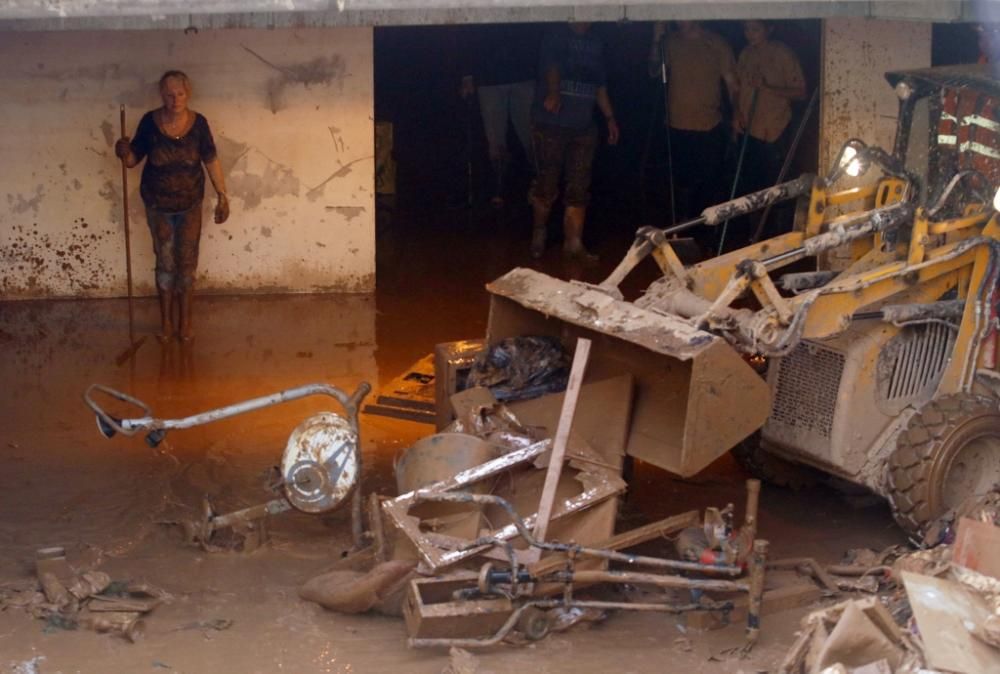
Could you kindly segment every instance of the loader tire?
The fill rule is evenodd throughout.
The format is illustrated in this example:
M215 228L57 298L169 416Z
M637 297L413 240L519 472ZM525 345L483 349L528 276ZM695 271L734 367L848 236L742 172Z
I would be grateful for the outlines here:
M769 452L761 447L759 434L755 433L743 441L732 450L734 458L749 474L763 482L776 486L794 489L802 489L816 484L820 477L819 473L811 467L794 463Z
M888 494L896 522L910 533L917 534L950 509L954 508L971 495L984 493L1000 481L1000 411L997 398L971 394L957 394L940 397L926 404L912 417L897 439L896 447L888 460Z

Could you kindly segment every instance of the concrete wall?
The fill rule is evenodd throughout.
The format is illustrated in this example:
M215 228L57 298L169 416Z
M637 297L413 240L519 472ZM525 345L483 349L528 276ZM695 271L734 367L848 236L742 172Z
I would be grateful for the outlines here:
M372 28L292 28L275 30L149 31L6 33L0 43L0 214L0 297L8 299L65 296L112 296L124 294L126 287L120 165L111 148L119 132L119 104L126 104L130 135L143 112L160 105L155 84L165 68L184 69L195 81L192 108L206 115L213 129L229 188L232 215L225 225L213 224L214 191L208 186L197 288L206 292L370 291L374 288L373 105ZM151 243L138 190L140 169L128 172L133 269L138 294L153 292Z
M863 18L836 18L823 21L822 68L822 91L820 113L820 171L826 173L846 139L855 137L892 151L899 100L883 76L885 72L898 69L929 67L931 60L931 24Z

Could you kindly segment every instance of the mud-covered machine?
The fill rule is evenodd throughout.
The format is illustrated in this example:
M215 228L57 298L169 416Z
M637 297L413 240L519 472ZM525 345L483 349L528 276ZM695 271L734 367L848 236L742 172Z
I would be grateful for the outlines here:
M356 548L363 545L363 529L360 485L362 466L358 413L361 403L372 388L363 381L351 395L327 383L313 383L254 398L179 419L156 418L146 403L121 391L99 384L90 385L84 395L85 404L95 413L99 433L109 439L118 434L130 436L142 433L148 446L157 449L170 430L182 430L257 411L280 404L312 396L327 396L337 401L344 414L328 411L317 413L303 420L292 432L288 440L276 475L269 486L275 497L264 503L224 514L216 513L206 498L201 519L195 522L182 522L189 542L212 549L217 532L228 531L236 534L245 550L259 545L266 536L267 518L293 509L310 514L329 513L350 502L353 540ZM106 410L109 402L120 411L117 416Z
M520 334L556 335L570 348L578 335L593 339L589 377L632 372L637 386L627 454L683 476L692 475L737 445L742 459L765 478L779 479L790 462L805 464L867 487L890 499L898 523L914 532L973 493L984 492L1000 480L1000 419L997 366L997 293L1000 218L994 205L1000 180L1000 83L982 66L891 72L887 77L899 97L899 119L892 153L851 139L843 147L831 172L822 178L810 175L706 209L698 219L666 229L642 228L619 266L598 286L558 280L529 269L517 268L490 284L489 343ZM714 226L791 199L797 203L793 231L686 267L671 246L671 236L699 225ZM637 299L625 300L618 288L627 275L649 256L663 273ZM763 376L751 363L766 362Z

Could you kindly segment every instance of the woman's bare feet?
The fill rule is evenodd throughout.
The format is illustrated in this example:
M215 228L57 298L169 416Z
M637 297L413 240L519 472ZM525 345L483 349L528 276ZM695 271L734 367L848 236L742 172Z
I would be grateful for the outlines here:
M154 337L162 344L166 344L173 340L174 332L172 324L168 322L161 325L160 331Z

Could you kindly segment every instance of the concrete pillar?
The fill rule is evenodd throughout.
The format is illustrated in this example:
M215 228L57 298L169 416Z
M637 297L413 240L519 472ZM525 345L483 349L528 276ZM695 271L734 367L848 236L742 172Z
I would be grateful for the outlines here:
M856 137L891 151L898 108L898 102L893 90L884 78L885 71L929 67L931 62L931 24L913 22L860 18L836 18L823 21L821 65L822 93L820 105L820 173L829 169L843 143L849 138Z

